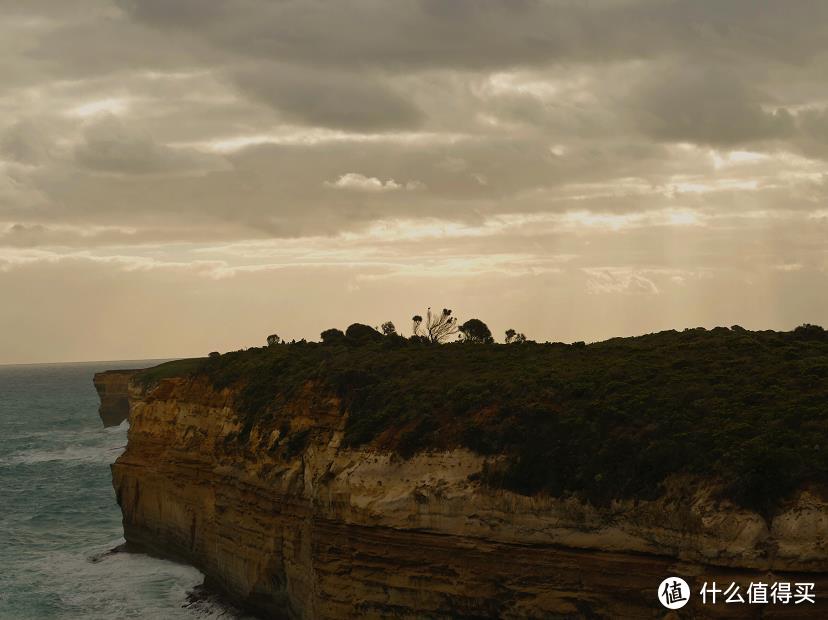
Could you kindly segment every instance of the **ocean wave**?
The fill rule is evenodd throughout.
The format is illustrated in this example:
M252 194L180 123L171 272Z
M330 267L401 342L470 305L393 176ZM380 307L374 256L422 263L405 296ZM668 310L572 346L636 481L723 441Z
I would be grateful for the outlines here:
M104 427L97 424L92 427L65 429L54 428L46 430L39 430L35 431L26 429L22 432L7 434L6 440L39 440L66 443L67 440L74 440L83 438L90 439L97 437L103 437L107 435L121 435L125 436L129 428L129 422L125 420L116 426Z
M120 619L161 620L229 619L237 618L217 601L194 599L189 595L203 580L202 574L194 568L139 554L108 552L123 541L121 513L117 506L108 467L124 450L129 426L126 422L116 427L103 428L97 412L97 398L91 380L91 368L80 371L74 367L52 366L33 370L26 368L0 374L0 483L4 500L0 509L0 567L0 615L1 619L32 620L67 618L89 620Z
M53 598L63 617L82 617L91 620L110 618L175 619L195 618L228 620L239 617L233 611L223 606L219 601L203 600L194 606L190 594L203 581L203 575L195 568L137 553L103 551L89 554L65 552L50 553L28 563L26 570L36 578L29 595L47 594Z
M125 448L125 444L110 446L93 445L89 446L71 446L60 449L32 449L16 452L0 460L0 466L23 465L31 465L50 462L64 462L68 465L76 464L97 463L109 464L115 461Z

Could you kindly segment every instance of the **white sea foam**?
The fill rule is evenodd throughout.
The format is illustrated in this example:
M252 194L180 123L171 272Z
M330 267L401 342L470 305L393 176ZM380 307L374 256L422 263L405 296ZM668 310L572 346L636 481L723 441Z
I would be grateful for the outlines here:
M65 461L68 465L90 463L113 463L125 448L124 443L120 442L116 445L108 446L71 446L60 449L37 449L20 451L0 460L0 465L34 464L58 461Z
M31 568L45 577L45 582L50 584L50 594L57 596L68 617L74 612L82 612L85 619L138 617L149 619L206 618L227 619L239 617L217 603L208 601L193 607L187 606L187 593L202 582L203 575L195 568L139 554L122 552L98 555L94 561L80 553L56 552L44 556L33 562Z
M48 439L48 447L24 450L13 453L0 460L0 466L5 465L33 464L57 461L66 461L67 465L89 463L113 463L126 447L126 432L129 425L125 422L120 426L104 429L56 432L51 435L41 434Z

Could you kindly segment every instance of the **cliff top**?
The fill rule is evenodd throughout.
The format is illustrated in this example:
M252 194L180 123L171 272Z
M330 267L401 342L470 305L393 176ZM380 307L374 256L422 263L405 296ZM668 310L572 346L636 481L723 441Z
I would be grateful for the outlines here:
M139 374L137 380L152 383L172 376L198 376L218 387L236 387L236 406L249 429L309 385L338 395L347 413L345 445L370 445L408 455L419 451L464 446L483 454L503 454L502 464L486 472L487 482L524 493L577 494L595 502L622 497L655 498L667 478L680 473L715 478L723 484L723 493L743 505L768 512L796 488L828 482L828 334L818 327L806 325L792 332L750 332L739 327L662 332L633 338L617 338L589 345L553 343L427 345L397 337L382 337L361 342L345 339L335 344L306 343L284 344L164 364Z

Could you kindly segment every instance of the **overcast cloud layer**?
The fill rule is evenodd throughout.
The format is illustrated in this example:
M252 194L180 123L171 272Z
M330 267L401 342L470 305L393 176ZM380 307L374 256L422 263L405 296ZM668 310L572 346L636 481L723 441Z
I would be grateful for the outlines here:
M409 317L429 304L486 320L497 334L511 326L538 340L594 340L671 328L740 324L752 328L790 329L802 322L828 323L828 183L828 4L822 0L362 0L354 1L292 0L0 0L0 362L181 356L261 344L267 334L315 338L323 328L392 319L405 333Z

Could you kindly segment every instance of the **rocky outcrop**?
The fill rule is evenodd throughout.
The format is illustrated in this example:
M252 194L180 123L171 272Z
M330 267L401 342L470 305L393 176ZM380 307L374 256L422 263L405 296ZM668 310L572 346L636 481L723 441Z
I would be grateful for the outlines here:
M685 609L668 613L655 597L658 584L667 576L683 576L697 592L704 581L721 583L761 581L814 582L818 598L828 591L828 504L807 491L770 521L718 498L712 485L676 479L664 497L656 501L622 501L600 508L573 500L523 496L486 487L479 480L486 459L463 449L420 454L408 459L368 449L351 449L341 446L346 415L337 399L308 384L276 411L250 423L237 413L232 389L217 390L202 379L165 379L153 387L130 386L131 422L127 449L111 469L127 542L194 564L207 575L207 581L264 618L477 618L818 617L822 605L703 605L696 594Z
M129 405L128 386L130 380L139 370L112 370L94 374L93 382L100 398L99 414L105 427L116 426L129 418Z

